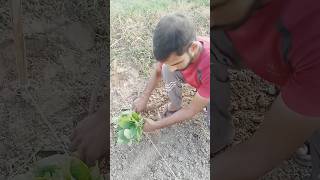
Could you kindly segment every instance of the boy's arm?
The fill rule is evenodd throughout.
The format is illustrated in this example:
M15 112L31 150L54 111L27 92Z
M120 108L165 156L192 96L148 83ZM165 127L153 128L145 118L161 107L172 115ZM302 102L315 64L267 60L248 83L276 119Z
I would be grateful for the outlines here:
M142 94L134 101L133 106L133 110L135 110L137 112L141 112L145 109L150 96L152 92L156 87L161 80L161 67L159 63L155 63L157 64L154 64L154 69L148 82Z
M294 112L287 107L280 96L278 96L271 109L267 114L264 121L253 137L247 141L223 153L212 160L213 164L213 179L234 180L246 180L257 179L275 167L284 160L290 157L298 147L302 145L314 132L320 128L320 118L312 118L301 115Z
M157 129L164 128L191 118L196 114L199 112L201 112L205 106L207 106L210 100L207 98L201 97L197 92L192 101L188 106L181 109L170 116L161 120L154 122L154 126L156 130Z
M142 94L144 96L148 98L149 98L152 92L156 87L160 81L161 79L161 68L159 63L155 63L154 65L154 69L151 75L151 77L148 82L145 89L144 90Z

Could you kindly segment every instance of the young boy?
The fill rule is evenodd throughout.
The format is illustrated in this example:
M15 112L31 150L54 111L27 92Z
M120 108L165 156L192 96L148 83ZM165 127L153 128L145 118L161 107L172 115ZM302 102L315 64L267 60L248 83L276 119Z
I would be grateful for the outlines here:
M257 179L288 158L302 145L308 140L310 147L313 168L312 179L320 179L320 137L319 133L320 125L320 50L320 1L316 0L216 0L211 3L211 30L212 36L213 78L213 152L217 153L232 141L234 133L234 127L228 109L230 102L229 80L227 70L229 66L240 68L245 66L253 71L265 80L272 82L281 87L281 92L265 116L265 120L252 138L245 142L219 155L213 159L213 179L229 180L234 179Z
M200 37L196 37L194 28L184 15L174 14L163 17L158 24L155 30L153 40L154 54L158 62L155 66L155 69L143 93L134 103L134 109L138 112L145 110L149 97L159 81L163 78L165 82L165 87L168 93L170 101L163 115L163 119L159 121L154 121L150 120L145 123L144 127L144 131L151 131L169 126L176 123L189 119L197 113L203 110L205 106L209 107L210 91L210 42L209 38ZM105 106L94 114L83 120L77 127L72 136L72 150L78 152L81 159L85 161L88 165L93 165L96 160L103 156L106 151L108 139L107 140L108 127L106 123L107 110ZM181 82L189 83L193 87L197 88L197 92L193 100L189 106L181 108ZM210 117L206 118L209 122Z
M201 37L196 37L195 31L193 26L186 17L180 14L173 14L162 17L154 32L153 41L153 45L154 55L158 63L155 64L153 73L142 94L142 95L135 100L133 106L134 110L138 112L145 110L150 95L162 78L165 83L165 89L168 94L170 102L166 106L165 110L162 117L159 121L147 120L144 126L144 131L148 132L167 127L174 124L191 118L197 113L202 111L205 106L209 107L210 97L210 42L209 38ZM181 83L187 83L197 89L197 92L192 101L187 107L182 107L181 104L182 100L181 93ZM209 117L206 119L209 121Z

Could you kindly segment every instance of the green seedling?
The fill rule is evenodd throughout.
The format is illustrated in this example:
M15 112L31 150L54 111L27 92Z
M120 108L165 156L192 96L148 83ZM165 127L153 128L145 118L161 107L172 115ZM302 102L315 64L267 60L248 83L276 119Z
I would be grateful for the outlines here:
M119 117L117 117L113 118L113 122L115 126L116 130L117 138L117 143L122 144L126 144L130 145L135 142L140 142L142 137L143 127L144 123L143 119L141 115L135 112L131 111L125 111L121 113Z
M97 165L90 168L78 158L66 155L55 155L42 159L35 163L31 171L25 174L16 176L13 180L24 180L28 179L33 180L102 180L99 169Z

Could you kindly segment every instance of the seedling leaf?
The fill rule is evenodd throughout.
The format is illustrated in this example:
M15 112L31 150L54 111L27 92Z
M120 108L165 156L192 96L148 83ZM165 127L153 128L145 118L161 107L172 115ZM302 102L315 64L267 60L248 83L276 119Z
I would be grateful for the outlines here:
M142 134L142 130L144 123L143 119L139 113L131 111L123 111L118 118L118 120L113 120L114 123L116 123L117 141L117 143L122 144L126 144L130 145L134 142L139 142L141 139Z
M79 159L75 157L71 157L68 155L63 155L57 154L40 160L35 163L31 171L25 174L15 176L12 180L70 180L98 180L102 179L99 171L99 167L97 166L90 168L84 163Z
M125 129L124 132L124 136L128 139L132 139L134 136L132 133L131 129Z
M72 176L76 179L79 180L90 180L91 178L90 171L87 165L85 164L80 160L76 158L72 158L71 161L70 171Z
M135 121L139 121L141 118L138 113L134 112L133 111L132 116Z

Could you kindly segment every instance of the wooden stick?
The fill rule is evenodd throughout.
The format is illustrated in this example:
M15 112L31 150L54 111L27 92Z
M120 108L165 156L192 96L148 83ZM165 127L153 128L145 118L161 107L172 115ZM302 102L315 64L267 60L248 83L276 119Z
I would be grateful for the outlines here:
M11 0L11 7L13 30L14 40L16 52L16 60L18 75L18 77L21 87L25 87L26 82L27 78L27 72L25 56L25 45L22 20L22 0Z

